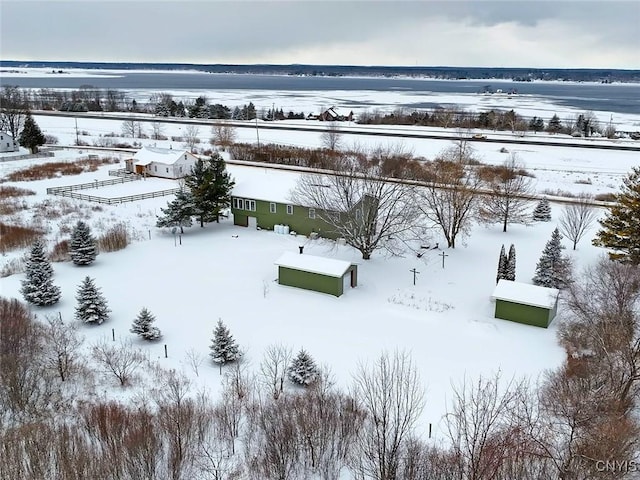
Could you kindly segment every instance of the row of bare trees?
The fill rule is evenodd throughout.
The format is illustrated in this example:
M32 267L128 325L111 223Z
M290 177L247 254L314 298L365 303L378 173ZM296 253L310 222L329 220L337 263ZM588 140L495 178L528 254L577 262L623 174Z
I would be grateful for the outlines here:
M478 162L468 142L459 140L432 161L414 159L399 147L380 147L368 152L358 148L337 152L324 158L321 172L303 175L291 195L292 202L314 209L314 214L326 223L328 236L343 238L347 244L360 251L364 259L369 259L374 251L383 249L395 254L403 252L415 241L424 242L434 230L444 237L449 248L455 248L458 240L468 236L475 222L500 223L505 233L510 224L533 222L531 204L535 197L532 178L515 153L500 166L485 165ZM573 243L574 249L595 219L590 196L583 195L565 209L560 224L563 232Z

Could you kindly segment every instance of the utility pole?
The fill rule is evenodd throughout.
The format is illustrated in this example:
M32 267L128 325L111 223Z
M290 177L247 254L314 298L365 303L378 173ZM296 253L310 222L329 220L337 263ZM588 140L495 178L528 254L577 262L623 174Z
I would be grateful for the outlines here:
M77 122L77 117L74 117L75 123L76 142L76 145L79 146L79 136Z
M260 147L259 133L258 128L258 123L257 114L255 118L256 130L257 142L258 150Z

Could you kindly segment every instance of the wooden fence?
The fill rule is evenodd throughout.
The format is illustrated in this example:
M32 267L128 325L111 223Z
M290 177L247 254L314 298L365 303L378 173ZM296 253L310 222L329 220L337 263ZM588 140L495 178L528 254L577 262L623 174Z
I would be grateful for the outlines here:
M139 194L112 198L89 195L74 192L69 190L52 193L55 195L66 197L97 203L112 205L159 197L174 194L180 191L180 188L173 188L175 189L170 189Z
M129 176L120 177L108 180L98 181L80 184L47 188L46 192L48 194L92 202L112 205L158 197L174 194L181 190L179 188L175 188L133 195L117 197L105 197L76 193L77 190L82 190L114 185L139 180L143 177L139 175L127 175Z

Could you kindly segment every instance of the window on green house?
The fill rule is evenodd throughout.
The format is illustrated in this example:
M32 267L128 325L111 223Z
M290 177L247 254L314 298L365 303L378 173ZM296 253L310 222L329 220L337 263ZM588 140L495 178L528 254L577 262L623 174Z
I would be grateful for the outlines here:
M293 213L293 206L291 205L287 205L286 210L287 208L287 214L292 215Z
M256 211L256 204L255 200L245 200L245 209L249 211Z
M239 198L233 198L233 207L234 209L243 210L244 208L244 200Z
M270 205L270 213L276 213L277 209L276 207L276 203L271 202Z
M316 215L315 210L314 208L309 208L309 218L311 219L315 219Z

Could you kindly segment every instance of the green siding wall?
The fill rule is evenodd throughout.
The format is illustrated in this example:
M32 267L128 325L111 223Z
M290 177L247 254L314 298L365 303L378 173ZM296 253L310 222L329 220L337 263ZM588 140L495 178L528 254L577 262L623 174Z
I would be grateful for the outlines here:
M279 273L278 280L279 284L330 294L336 296L341 296L343 292L342 278L331 277L314 273L306 272L279 266Z
M251 216L256 217L258 227L264 229L273 230L276 224L288 225L292 231L307 236L314 232L318 233L322 237L334 239L338 237L332 230L331 226L322 220L316 215L315 219L309 219L309 208L295 205L292 216L286 213L286 208L287 204L280 203L276 203L276 213L270 213L270 202L261 200L256 200L256 211L239 210L232 207L231 211L234 216L234 224L243 226L247 226L247 216Z
M547 328L555 313L555 309L551 310L544 308L525 305L509 302L502 300L496 299L495 312L495 318L499 318L529 325Z

